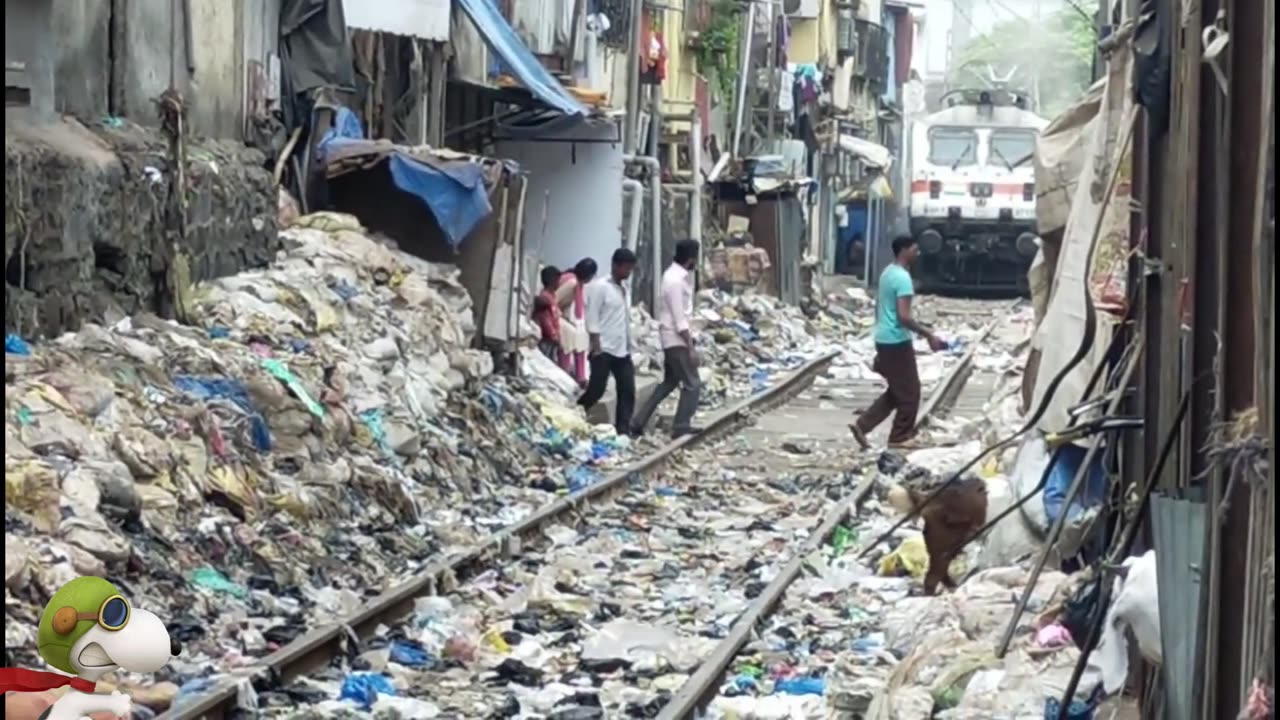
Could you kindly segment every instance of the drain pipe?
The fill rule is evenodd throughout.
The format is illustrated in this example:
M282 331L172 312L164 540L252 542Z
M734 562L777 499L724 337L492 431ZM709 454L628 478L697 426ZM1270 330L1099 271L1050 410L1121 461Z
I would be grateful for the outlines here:
M637 243L644 197L644 191L643 184L637 180L626 178L623 182L623 189L624 199L630 196L631 202L626 226L624 230L622 247L633 250L637 247Z
M652 197L651 218L653 231L651 253L653 294L651 302L654 306L649 309L656 315L657 301L661 296L662 257L661 228L661 212L662 188L660 164L657 157L629 155L624 155L624 162L647 168Z
M690 211L691 239L696 240L701 247L703 226L702 215L702 201L703 179L701 170L702 154L702 135L701 120L699 112L696 108L692 113L691 120L691 142L690 155L692 166L692 179L693 189L690 200Z

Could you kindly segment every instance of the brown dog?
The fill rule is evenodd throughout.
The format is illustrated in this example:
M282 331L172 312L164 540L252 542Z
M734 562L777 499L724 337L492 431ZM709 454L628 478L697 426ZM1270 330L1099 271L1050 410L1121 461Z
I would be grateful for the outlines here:
M923 589L927 595L934 595L940 582L951 590L957 586L948 573L949 565L960 553L966 540L986 522L988 503L986 483L976 475L968 475L945 487L932 501L924 504L932 490L910 488L895 484L889 491L888 500L895 509L904 514L915 512L919 508L919 515L924 521L923 534L929 561Z

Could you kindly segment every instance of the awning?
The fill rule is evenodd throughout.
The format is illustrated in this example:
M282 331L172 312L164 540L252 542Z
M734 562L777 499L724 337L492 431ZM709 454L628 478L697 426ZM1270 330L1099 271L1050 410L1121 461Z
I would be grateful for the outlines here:
M841 133L838 139L839 147L843 150L861 158L866 164L874 168L885 169L889 167L892 161L892 155L889 149L876 143L850 135Z
M492 52L496 53L524 87L543 103L567 115L582 116L589 114L588 108L572 96L541 64L514 31L491 0L458 0L459 4L470 18Z

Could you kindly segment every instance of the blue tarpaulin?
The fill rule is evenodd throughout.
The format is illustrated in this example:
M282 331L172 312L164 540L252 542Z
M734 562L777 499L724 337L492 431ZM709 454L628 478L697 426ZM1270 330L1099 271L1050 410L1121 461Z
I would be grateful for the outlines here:
M491 50L501 58L503 64L536 98L550 107L567 115L584 116L589 113L588 108L567 92L563 86L553 77L524 44L498 9L492 0L459 0L459 4L471 19Z
M483 168L479 164L458 162L438 167L418 160L401 151L392 151L389 158L389 167L393 181L398 188L421 199L432 213L451 247L456 251L466 237L492 210L486 187ZM328 149L341 147L344 143L363 142L363 130L357 117L348 108L339 108L333 127L322 140L319 147L320 156L325 157Z

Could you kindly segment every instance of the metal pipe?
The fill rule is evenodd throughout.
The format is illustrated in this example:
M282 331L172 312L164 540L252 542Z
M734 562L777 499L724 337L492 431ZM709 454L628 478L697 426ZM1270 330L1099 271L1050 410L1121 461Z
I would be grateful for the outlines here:
M747 102L747 84L751 68L750 61L755 22L756 2L748 4L748 10L745 20L745 27L742 57L739 67L740 75L737 92L737 103L730 155L734 159L739 158L741 134L743 127L745 107Z
M657 311L656 303L661 294L662 257L661 238L661 198L662 190L660 161L654 156L640 156L624 154L624 162L644 167L648 172L652 202L651 206L653 230L651 253L653 293L650 310L656 316Z
M662 174L659 158L662 129L662 84L656 84L651 87L650 100L650 119L649 123L650 149L654 161L651 181L655 198L652 206L653 248L652 253L653 273L652 284L654 317L657 317L658 300L661 296L662 256L662 201L661 192Z
M765 152L771 154L776 153L776 134L775 127L779 79L778 70L778 34L777 27L779 18L778 9L772 1L768 5L769 10L768 35L768 43L766 56L769 88L767 114L766 148Z
M626 113L624 119L624 132L623 147L625 153L634 153L637 145L637 127L640 104L640 54L643 43L643 33L641 19L643 11L643 0L632 0L630 4L631 39L627 67L627 78L628 84Z
M642 183L636 180L627 178L623 182L623 188L624 198L631 197L631 203L628 210L627 224L624 229L622 247L634 250L637 246L644 195L644 188Z
M702 196L703 177L701 172L702 154L702 129L699 111L695 108L691 117L691 144L690 153L694 188L690 202L690 237L701 245L703 237Z

